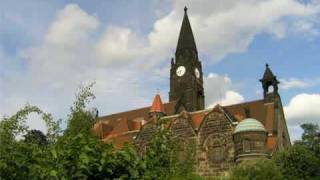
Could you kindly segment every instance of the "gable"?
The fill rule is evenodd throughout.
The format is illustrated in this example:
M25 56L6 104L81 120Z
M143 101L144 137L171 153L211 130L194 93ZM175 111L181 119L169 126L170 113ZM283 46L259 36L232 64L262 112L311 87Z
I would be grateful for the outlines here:
M191 116L185 111L184 111L177 117L172 119L170 124L169 127L173 134L174 134L177 136L186 138L191 137L196 135L196 134L193 128L192 123Z
M104 116L98 118L97 121L107 122L108 125L114 127L118 124L119 121L126 120L127 122L128 129L130 130L134 129L132 121L135 119L141 119L148 120L149 118L149 113L151 106L146 107L124 112L117 113ZM171 101L173 102L165 103L164 105L164 109L167 115L173 115L175 110L176 101Z
M232 137L233 127L233 126L231 123L227 118L224 113L215 111L212 111L205 116L200 126L199 130L200 140L202 144L203 144L206 138L210 136L208 135L215 134L231 134Z
M152 137L155 132L156 132L156 128L157 128L155 123L151 121L148 122L148 123L143 126L139 133L138 133L136 138L135 141L138 144L144 144L144 143L149 141Z

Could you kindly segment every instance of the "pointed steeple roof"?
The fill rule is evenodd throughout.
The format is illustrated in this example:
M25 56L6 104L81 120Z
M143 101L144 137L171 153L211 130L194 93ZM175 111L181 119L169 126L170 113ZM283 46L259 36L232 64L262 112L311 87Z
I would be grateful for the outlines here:
M187 7L185 7L184 10L184 15L183 20L180 31L178 42L176 50L176 53L181 50L184 49L191 49L196 51L197 53L197 50L193 34L191 26L188 18L187 11Z
M262 79L260 79L261 83L263 81L276 81L274 82L279 83L276 77L273 73L269 67L268 63L267 65L266 63L266 68Z
M155 94L157 95L154 97L153 103L150 109L150 112L160 112L165 113L164 110L164 106L162 102L161 98L159 94Z
M273 79L275 77L273 73L269 67L268 63L267 65L266 63L266 67L262 80L265 79Z

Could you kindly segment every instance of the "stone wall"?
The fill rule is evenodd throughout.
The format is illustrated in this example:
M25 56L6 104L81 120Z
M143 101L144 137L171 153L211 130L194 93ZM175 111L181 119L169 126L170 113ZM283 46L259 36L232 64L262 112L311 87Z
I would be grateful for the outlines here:
M156 131L156 127L157 128L155 123L151 121L148 121L143 127L137 136L135 140L135 143L138 149L139 154L141 154L142 155L146 150L148 143L151 139L153 135Z
M238 163L244 160L247 160L260 158L264 158L268 157L267 148L266 150L267 133L265 132L260 131L256 132L252 132L248 131L250 132L242 132L235 134L234 134L235 152L235 158L236 163Z
M212 112L207 115L204 119L198 131L195 130L192 125L191 118L187 112L183 112L177 117L172 118L169 127L175 136L176 135L185 146L194 146L195 153L195 157L194 161L195 171L198 175L205 176L217 176L224 175L228 172L229 168L234 165L234 146L233 142L232 137L233 128L230 122L223 113L217 112ZM143 153L146 147L148 142L155 131L155 124L147 123L141 130L139 134L136 139L136 142L140 148L140 152Z
M198 141L197 148L197 155L198 159L197 166L197 174L204 176L216 176L225 175L228 171L234 164L234 146L232 138L232 125L223 113L215 112L211 112L204 118L203 122L200 127L197 136Z

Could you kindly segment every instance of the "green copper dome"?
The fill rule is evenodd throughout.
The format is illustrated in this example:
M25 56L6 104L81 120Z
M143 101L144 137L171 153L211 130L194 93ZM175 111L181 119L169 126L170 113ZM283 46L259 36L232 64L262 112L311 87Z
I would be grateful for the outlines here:
M261 131L266 132L266 129L265 129L263 124L257 120L252 118L248 118L243 120L236 126L234 133L244 132L253 131Z

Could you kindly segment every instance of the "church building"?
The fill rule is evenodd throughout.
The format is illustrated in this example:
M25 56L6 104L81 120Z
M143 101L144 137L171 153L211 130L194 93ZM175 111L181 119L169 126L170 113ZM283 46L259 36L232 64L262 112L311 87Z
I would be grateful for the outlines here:
M205 97L203 85L203 72L191 26L187 14L187 8L184 8L184 15L175 54L175 58L171 58L170 81L169 102L163 103L159 94L155 95L153 102L150 106L100 117L94 127L95 132L104 142L111 142L118 148L122 148L125 142L137 144L142 153L147 148L148 143L156 129L156 122L158 118L167 120L169 128L175 136L179 138L187 147L192 141L196 151L195 154L194 166L197 174L203 176L210 176L225 175L232 166L244 160L263 158L270 158L275 152L291 145L281 100L278 90L279 82L267 64L264 73L260 80L263 91L263 97L258 100L225 106L222 106L218 104L214 107L205 109Z

